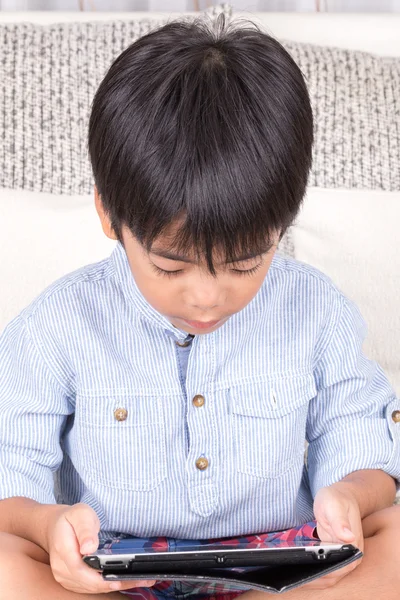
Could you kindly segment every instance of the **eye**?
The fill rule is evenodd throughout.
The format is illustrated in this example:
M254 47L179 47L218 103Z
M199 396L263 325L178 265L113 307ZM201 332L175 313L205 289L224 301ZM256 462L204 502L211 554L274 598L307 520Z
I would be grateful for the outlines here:
M154 271L159 275L165 276L168 277L172 277L184 271L182 269L178 270L170 271L162 269L153 263L152 262L150 263Z
M239 275L246 275L250 276L252 275L260 269L263 263L259 263L259 264L250 269L244 270L236 269L232 269L232 271Z

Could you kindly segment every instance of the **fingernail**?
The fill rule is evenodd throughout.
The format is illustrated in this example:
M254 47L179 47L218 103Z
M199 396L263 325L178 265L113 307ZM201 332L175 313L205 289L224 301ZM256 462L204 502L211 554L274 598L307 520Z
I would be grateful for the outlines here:
M349 528L345 527L344 526L343 531L346 535L350 535L353 536L353 534L351 530Z
M83 544L81 546L81 552L84 553L89 553L93 551L94 544L94 540L85 540Z

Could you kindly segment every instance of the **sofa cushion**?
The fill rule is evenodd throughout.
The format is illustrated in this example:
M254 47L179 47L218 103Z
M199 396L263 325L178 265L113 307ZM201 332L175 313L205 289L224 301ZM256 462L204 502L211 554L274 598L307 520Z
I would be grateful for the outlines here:
M400 315L399 304L400 282L400 255L398 248L400 213L400 192L369 191L358 190L309 188L303 206L291 233L297 259L313 265L329 276L342 292L356 303L368 326L368 333L364 348L366 355L380 363L396 392L400 395Z
M0 189L0 208L2 231L0 238L0 280L2 284L2 292L0 296L0 333L10 320L16 316L48 286L62 276L87 264L96 262L110 255L116 243L104 235L95 207L94 195L78 196L67 195L57 196L47 193Z
M64 194L89 194L94 186L87 149L87 130L91 104L97 87L114 59L134 41L166 21L148 19L75 22L42 25L26 22L0 24L0 96L3 100L1 109L6 118L0 121L0 136L3 141L0 153L0 187ZM315 118L314 163L310 181L312 186L400 190L400 114L397 104L400 93L400 58L379 57L368 53L280 40L301 67L309 87ZM212 22L222 11L229 17L232 13L231 6L225 4L208 10Z
M152 18L150 12L148 17L137 20L122 20L55 23L48 25L41 25L28 22L0 23L0 111L4 117L0 121L0 187L58 194L91 194L94 184L87 148L88 124L92 101L97 88L114 60L132 43L149 32L173 19ZM232 9L228 4L209 8L202 14L213 24L222 12L229 19ZM189 21L193 20L193 15L182 15L178 18Z
M327 188L336 187L343 188L380 189L390 191L400 190L400 114L398 100L400 96L400 57L393 58L378 56L365 52L282 41L301 69L308 85L313 109L315 124L315 148L310 185Z

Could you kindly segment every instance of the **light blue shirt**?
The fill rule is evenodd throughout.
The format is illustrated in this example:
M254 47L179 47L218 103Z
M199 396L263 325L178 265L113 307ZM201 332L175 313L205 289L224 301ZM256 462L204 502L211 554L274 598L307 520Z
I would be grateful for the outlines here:
M0 497L25 496L42 503L88 503L99 515L103 536L121 532L137 536L171 536L181 538L209 538L279 530L305 523L313 518L312 502L316 492L358 469L381 469L400 479L400 425L395 418L400 404L380 367L365 358L361 349L366 330L359 312L325 276L310 266L276 255L260 291L250 303L214 333L195 337L186 348L177 346L189 338L148 304L135 284L123 246L119 242L109 258L74 271L53 283L7 325L0 338ZM309 440L308 471L304 468L304 439ZM192 402L200 394L205 402ZM56 495L53 474L57 474Z

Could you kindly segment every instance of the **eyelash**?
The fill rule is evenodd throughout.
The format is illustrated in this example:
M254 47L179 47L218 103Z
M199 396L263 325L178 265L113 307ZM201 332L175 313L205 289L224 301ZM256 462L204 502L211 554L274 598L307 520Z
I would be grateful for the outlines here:
M164 270L160 268L153 263L150 263L153 269L157 274L169 277L173 277L177 275L184 270L168 271ZM232 271L241 276L250 276L260 269L263 263L261 263L250 269L246 270L231 269Z
M150 263L153 269L157 274L162 275L169 277L172 277L182 272L182 270L172 271L167 271L160 268L153 263Z
M234 272L241 275L246 275L250 276L252 275L260 269L262 265L262 263L259 263L259 264L250 269L246 270L242 270L233 269Z

